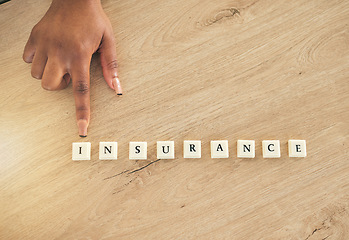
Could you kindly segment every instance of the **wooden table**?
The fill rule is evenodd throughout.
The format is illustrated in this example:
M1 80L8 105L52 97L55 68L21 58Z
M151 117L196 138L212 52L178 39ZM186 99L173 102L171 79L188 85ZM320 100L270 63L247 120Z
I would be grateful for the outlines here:
M50 0L13 0L0 6L1 55L0 124L0 239L315 239L349 239L349 1L306 0L292 1L249 1L187 0L169 1L103 0L103 6L113 25L117 46L120 76L125 94L120 98L105 84L97 55L93 58L91 68L91 121L88 138L78 138L72 88L55 92L44 91L39 81L31 78L30 65L22 61L22 51L32 28L49 8ZM102 141L117 141L119 145L119 158L115 161L98 161L98 144ZM129 141L148 141L148 161L129 161L128 156ZM91 161L72 162L72 142L85 141L92 143ZM160 140L175 140L176 160L156 160L156 142ZM256 141L256 157L252 159L237 159L236 154L237 139L252 139ZM281 143L281 159L263 159L261 149L261 140L278 139ZM210 140L229 140L230 159L210 159ZM303 139L307 141L307 158L289 158L287 151L288 139ZM202 140L202 159L183 159L183 140Z

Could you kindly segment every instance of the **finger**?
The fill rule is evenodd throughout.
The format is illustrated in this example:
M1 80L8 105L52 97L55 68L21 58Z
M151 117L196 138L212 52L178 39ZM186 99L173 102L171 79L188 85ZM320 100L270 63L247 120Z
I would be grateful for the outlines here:
M33 39L32 32L25 46L23 54L23 59L26 63L30 63L34 60L33 59L35 52L35 47Z
M50 91L59 90L64 88L70 83L64 80L63 77L64 76L66 72L64 66L63 68L61 64L55 60L51 60L51 58L50 58L47 63L44 71L41 83L43 88Z
M91 59L89 59L79 63L72 66L72 72L71 72L73 87L76 109L76 117L78 126L79 134L82 138L87 136L87 129L89 124L90 116L90 80L89 71L90 63Z
M37 78L35 79L40 79L43 77L43 73L47 62L47 56L45 52L41 49L38 49L35 53L34 57L32 61L31 73L32 77Z
M61 90L67 88L71 80L70 75L67 73L66 73L61 80L61 81L59 85L55 90Z
M109 86L110 87L115 90L115 91L118 95L122 95L122 88L118 77L117 70L116 52L115 47L115 40L111 30L110 32L106 32L104 36L99 50L100 54L101 62L103 73L105 80Z

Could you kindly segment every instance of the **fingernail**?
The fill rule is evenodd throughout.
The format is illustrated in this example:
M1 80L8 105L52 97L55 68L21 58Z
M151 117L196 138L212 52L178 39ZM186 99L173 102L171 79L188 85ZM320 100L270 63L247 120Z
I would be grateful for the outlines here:
M122 89L121 84L118 77L116 76L114 76L112 81L114 89L117 94L118 95L122 95L123 93L122 94Z
M82 119L80 119L79 121L78 119L77 126L78 124L79 136L82 137L86 137L87 135L87 130L88 124L86 120Z

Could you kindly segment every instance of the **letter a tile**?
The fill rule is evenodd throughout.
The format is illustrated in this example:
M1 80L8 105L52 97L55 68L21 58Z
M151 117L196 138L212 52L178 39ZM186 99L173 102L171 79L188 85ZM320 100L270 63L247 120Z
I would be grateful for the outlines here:
M216 141L211 141L211 158L227 158L229 157L228 140L214 140Z

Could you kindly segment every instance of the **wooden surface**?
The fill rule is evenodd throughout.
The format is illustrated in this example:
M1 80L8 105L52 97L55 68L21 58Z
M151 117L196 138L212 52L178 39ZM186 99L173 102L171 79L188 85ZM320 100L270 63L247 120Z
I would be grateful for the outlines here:
M31 29L47 10L51 1L25 0L13 0L0 6L1 55L0 120L0 239L309 239L349 239L349 1L305 0L291 1L171 0L119 0L103 0L103 6L113 25L116 38L120 77L125 93L120 98L104 83L98 57L94 57L91 67L91 121L88 138L84 139L78 137L75 119L75 110L71 86L64 91L50 92L41 89L40 81L31 78L29 65L21 60L22 51ZM92 142L92 161L76 162L71 161L71 143L78 141ZM98 145L99 141L117 141L119 145L119 160L106 162L98 160ZM147 141L149 161L128 161L128 141ZM308 156L302 160L287 157L287 139L307 139ZM176 160L157 161L156 156L156 140L175 140ZM236 159L236 143L238 139L256 139L256 159ZM210 158L209 141L222 139L229 140L231 158L216 160ZM280 139L282 157L278 159L262 159L261 141L266 139ZM202 140L202 159L183 160L183 140Z

